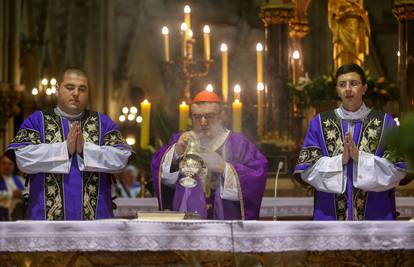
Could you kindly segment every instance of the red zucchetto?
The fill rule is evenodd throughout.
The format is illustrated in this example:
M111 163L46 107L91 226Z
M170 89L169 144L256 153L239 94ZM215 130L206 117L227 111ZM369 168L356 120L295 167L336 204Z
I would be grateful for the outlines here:
M205 90L204 90L200 92L193 98L192 103L207 102L217 103L221 103L222 101L218 95L216 93Z

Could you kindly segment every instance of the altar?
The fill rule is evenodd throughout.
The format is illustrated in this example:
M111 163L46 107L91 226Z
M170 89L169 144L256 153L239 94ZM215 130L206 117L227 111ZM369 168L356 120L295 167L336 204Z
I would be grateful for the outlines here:
M377 264L384 266L414 266L414 223L409 221L383 222L385 221L343 222L274 221L144 221L120 219L93 221L25 221L0 223L0 266L167 266L290 266L300 264L315 266L337 266L338 262L355 266L371 266Z

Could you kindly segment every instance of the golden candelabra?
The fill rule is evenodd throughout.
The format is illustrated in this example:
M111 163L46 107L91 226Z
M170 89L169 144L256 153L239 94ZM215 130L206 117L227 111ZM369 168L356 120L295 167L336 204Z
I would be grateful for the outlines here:
M208 75L210 69L210 65L214 62L210 57L210 27L206 24L203 29L204 53L204 59L198 61L194 60L194 55L193 51L196 40L194 39L191 27L191 9L187 4L184 8L184 21L181 25L181 58L178 63L181 75L184 82L184 86L183 91L185 100L189 103L191 99L191 82L195 79ZM164 37L164 62L169 65L173 65L176 63L170 59L169 42L169 33L168 29L165 25L162 30L162 33Z

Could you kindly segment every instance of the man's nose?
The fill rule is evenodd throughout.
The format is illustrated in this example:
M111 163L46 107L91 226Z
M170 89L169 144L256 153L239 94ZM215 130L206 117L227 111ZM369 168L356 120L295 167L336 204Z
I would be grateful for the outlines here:
M77 88L75 88L73 92L74 95L77 96L79 95L79 89Z
M202 115L201 121L201 125L207 125L208 123L207 119L203 116Z

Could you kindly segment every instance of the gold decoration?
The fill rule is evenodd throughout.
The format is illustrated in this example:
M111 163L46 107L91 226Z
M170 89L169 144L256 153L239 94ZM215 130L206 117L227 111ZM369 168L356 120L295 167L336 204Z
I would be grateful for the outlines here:
M269 2L271 3L264 4L261 9L260 16L266 27L270 25L277 24L285 24L289 23L292 18L293 18L294 14L293 6L290 4L279 3L275 3Z
M45 190L45 208L46 220L65 220L64 198L63 174L45 173L45 182L44 186ZM53 109L49 109L42 112L44 120L44 136L45 138L44 143L49 144L63 142L63 128L61 124L61 120L59 116L55 113Z
M289 29L289 36L290 38L301 39L303 38L309 33L310 29L307 19L301 19L295 18L290 22Z
M363 64L365 55L369 55L369 48L370 26L367 12L363 7L363 0L329 0L328 7L328 23L333 35L333 56L335 69L339 68L342 64L355 63L361 65Z
M409 20L414 20L414 1L412 0L402 0L398 1L395 1L393 9L393 13L396 18L400 21Z
M106 146L125 145L126 145L126 143L121 133L117 130L113 130L105 134L104 139L104 145Z
M82 214L83 220L92 220L96 219L97 208L98 204L99 188L99 173L95 172L82 172L83 188L83 207ZM98 112L86 111L85 116L86 119L81 121L82 132L86 141L92 143L96 145L100 145L100 120ZM119 131L111 131L110 133L105 134L104 141L104 145L111 145L117 144L120 142L125 143L120 135ZM105 140L107 143L105 144Z

